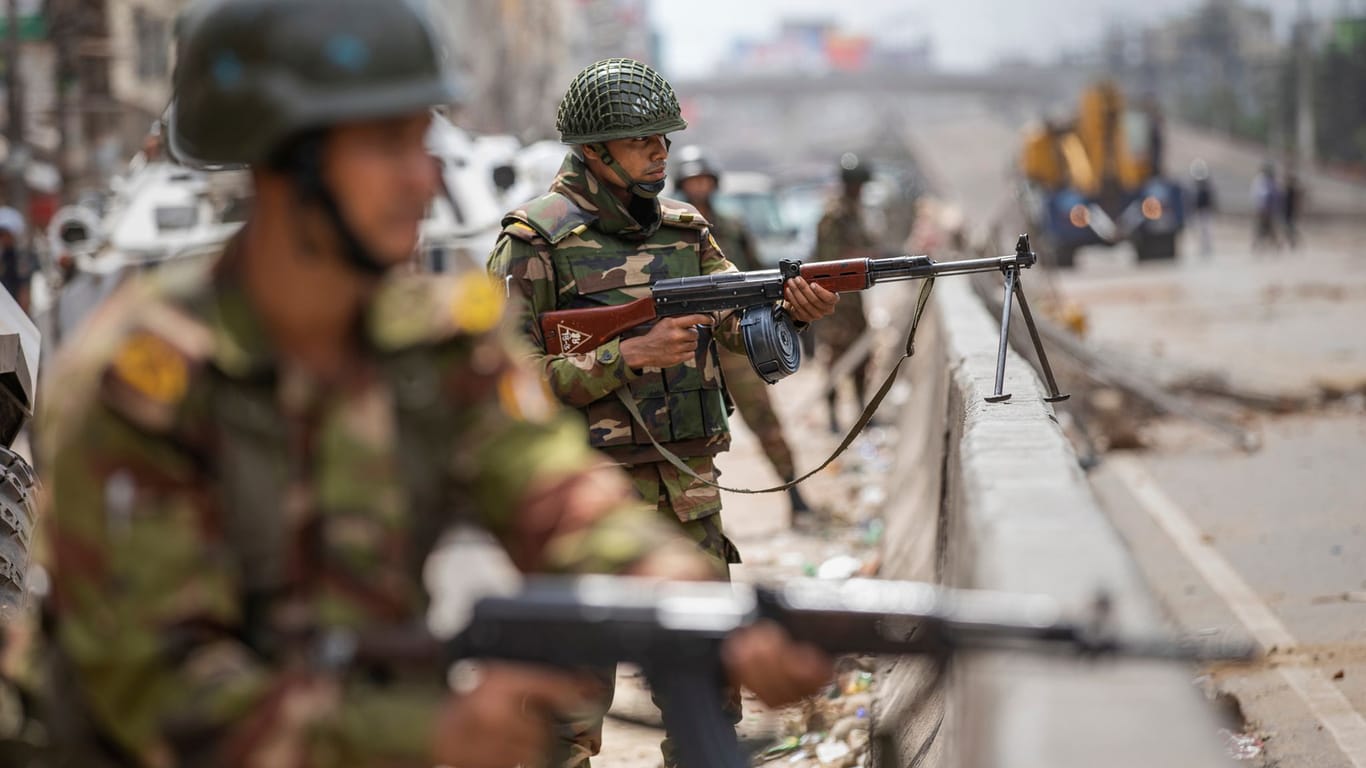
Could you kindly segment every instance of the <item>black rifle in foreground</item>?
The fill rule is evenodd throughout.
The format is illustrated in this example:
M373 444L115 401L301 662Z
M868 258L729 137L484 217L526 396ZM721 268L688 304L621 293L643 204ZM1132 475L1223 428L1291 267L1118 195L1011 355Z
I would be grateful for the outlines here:
M1241 642L1202 643L1161 638L1122 637L1106 630L1108 609L1102 600L1086 620L1070 621L1050 597L953 590L917 583L857 579L842 582L799 580L768 588L738 584L665 582L613 577L585 577L572 580L532 580L516 596L485 598L476 604L470 626L447 646L451 661L484 659L546 664L569 669L625 662L639 665L662 702L665 728L678 745L683 765L743 768L747 763L720 706L725 675L720 660L720 644L728 633L761 620L773 620L798 639L833 653L946 656L965 651L1005 650L1082 657L1118 656L1181 661L1247 660L1255 654L1252 644Z

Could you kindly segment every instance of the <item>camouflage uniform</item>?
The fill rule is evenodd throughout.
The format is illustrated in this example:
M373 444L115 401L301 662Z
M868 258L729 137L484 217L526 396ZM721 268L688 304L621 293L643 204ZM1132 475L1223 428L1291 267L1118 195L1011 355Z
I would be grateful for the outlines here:
M704 219L691 206L671 200L648 201L655 207L652 223L643 226L575 154L570 152L548 194L509 214L488 265L491 272L505 280L516 304L520 328L539 350L546 349L537 316L550 310L621 303L648 295L648 285L658 279L735 270L720 251ZM696 475L714 483L719 478L712 457L728 448L730 440L714 341L717 336L734 349L744 349L736 318L729 312L701 342L695 359L671 368L636 371L625 365L617 338L589 351L569 348L561 355L535 354L534 360L557 398L582 412L589 429L589 444L623 465L638 494L668 519L675 520L724 573L741 557L723 531L720 491L680 471L661 456L618 398L617 390L632 398L655 439L679 456ZM564 765L584 767L601 746L601 719L576 723L573 757ZM726 702L733 722L740 721L740 704L737 690ZM666 765L677 765L674 751L667 738L662 746Z
M737 409L759 441L763 450L781 479L790 480L796 476L792 450L784 437L780 421L769 397L769 387L754 370L747 355L721 350L719 357L726 387ZM753 237L743 223L736 218L712 214L712 233L724 254L741 270L750 271L763 269Z
M582 429L559 414L536 377L511 359L500 325L501 293L482 276L439 278L404 274L385 277L367 307L359 357L342 380L321 381L275 356L234 270L240 243L232 242L221 263L173 266L122 287L67 352L52 375L40 423L50 495L49 524L57 742L73 752L72 765L424 766L432 721L447 692L437 660L351 665L333 660L323 639L424 627L423 563L442 530L458 521L480 524L496 535L521 569L614 572L658 546L690 547L631 499L628 489L585 447ZM607 493L623 500L599 517L581 502Z
M818 226L814 261L829 261L866 256L868 251L875 247L875 242L863 223L858 200L842 195L831 200ZM844 293L833 314L817 326L817 337L832 364L852 346L867 331L868 326L861 292ZM866 357L855 368L853 374L857 394L861 403L866 402L865 391L871 359ZM830 394L832 426L836 423L834 411L835 394Z
M490 272L508 281L523 332L540 350L545 348L537 316L550 310L621 304L648 295L649 285L659 279L735 270L722 254L704 218L691 206L671 200L650 201L654 218L642 225L577 156L570 152L548 194L509 214L489 262ZM705 334L695 359L667 369L631 370L622 358L618 338L592 350L567 348L563 355L536 355L535 361L558 399L583 413L589 429L589 444L624 465L642 497L670 518L675 518L720 566L740 561L717 516L722 506L719 491L680 472L661 456L618 398L619 388L629 392L654 438L682 458L700 477L716 481L713 456L729 448L730 438L713 343ZM737 352L744 349L735 315L727 312L715 327L715 337ZM644 334L648 328L637 328L630 333Z

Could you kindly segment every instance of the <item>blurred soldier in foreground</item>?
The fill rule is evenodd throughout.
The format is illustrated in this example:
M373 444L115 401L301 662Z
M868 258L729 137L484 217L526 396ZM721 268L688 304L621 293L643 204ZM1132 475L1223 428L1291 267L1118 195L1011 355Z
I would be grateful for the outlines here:
M557 398L580 411L588 424L590 444L626 467L638 494L666 519L678 523L712 560L719 575L740 557L723 530L713 457L728 448L730 440L715 353L716 338L737 352L745 351L735 314L668 317L590 350L565 344L566 353L548 356L537 317L555 309L621 304L641 296L657 280L735 270L722 253L706 219L691 205L658 197L664 188L670 133L686 129L673 88L651 68L631 59L607 59L588 66L574 78L558 110L557 127L564 143L572 146L549 193L508 214L488 265L491 272L504 280L517 304L518 325L541 352L534 360ZM808 322L830 313L839 298L798 278L789 282L785 298L794 320ZM600 723L588 724L578 742L594 754L600 743ZM738 692L730 702L732 719L740 719ZM656 443L675 456L686 471L671 463ZM676 760L666 741L665 762Z
M862 186L871 179L872 171L868 164L851 153L845 153L840 160L840 193L830 201L818 227L814 258L818 262L864 257L876 246L863 221L861 209ZM825 349L827 364L832 366L868 329L861 293L852 293L843 296L832 317L818 328L817 339ZM871 356L866 354L853 369L853 378L859 405L864 404ZM837 411L839 382L831 381L828 395L830 430L837 433L840 429Z
M709 572L693 547L632 499L626 480L586 450L582 429L557 416L536 377L520 368L500 332L500 294L483 276L458 279L407 274L425 210L437 186L437 167L424 147L431 106L456 101L427 18L406 0L216 0L193 5L182 19L168 147L180 161L201 168L250 165L256 202L244 229L211 261L164 269L123 287L101 310L52 377L43 420L50 498L52 668L50 730L62 766L432 766L500 768L536 760L554 717L575 711L586 695L582 678L493 663L452 694L437 656L425 654L423 563L444 529L460 521L483 525L525 571L621 572L689 577ZM733 679L774 700L809 693L829 670L828 660L771 628L732 639L727 660Z
M715 211L711 200L719 186L719 173L699 147L691 146L680 150L676 183L685 200L695 207L711 225L711 232L726 257L741 270L752 271L766 268L759 258L755 241L744 222L736 217L724 216ZM790 482L797 476L792 451L783 434L782 427L768 394L767 385L755 372L746 356L722 349L719 355L724 384L738 410L757 437L766 456L783 482ZM797 486L787 489L794 516L811 511Z

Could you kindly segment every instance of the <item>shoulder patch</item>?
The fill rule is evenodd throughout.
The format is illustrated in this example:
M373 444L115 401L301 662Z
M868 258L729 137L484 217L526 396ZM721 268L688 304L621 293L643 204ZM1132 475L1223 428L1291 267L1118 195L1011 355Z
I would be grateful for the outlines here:
M449 276L406 274L387 281L379 290L370 308L368 323L372 340L381 349L391 351L424 344L440 342L457 336L484 334L496 328L501 321L505 302L502 288L482 270L471 270L459 275Z
M557 244L571 235L584 231L596 220L596 216L582 209L566 196L552 191L507 214L502 221L505 233L526 240L526 227L530 229L552 244Z
M134 330L123 339L103 373L100 385L102 398L106 405L141 428L157 432L164 432L174 427L191 388L194 376L203 363L203 357L180 345L173 339L146 328Z
M75 371L85 364L76 361L84 358L92 363L100 399L111 409L142 429L161 433L174 427L200 373L213 357L215 342L213 333L191 309L177 301L168 301L163 288L146 279L127 283L102 308L97 330L87 335L71 353ZM187 294L198 286L192 281L185 286Z
M681 201L661 197L660 201L662 224L670 226L698 230L705 230L711 225L702 214L693 206Z
M190 361L164 338L144 330L133 333L116 353L109 371L110 378L134 394L158 405L173 405L179 403L188 391Z

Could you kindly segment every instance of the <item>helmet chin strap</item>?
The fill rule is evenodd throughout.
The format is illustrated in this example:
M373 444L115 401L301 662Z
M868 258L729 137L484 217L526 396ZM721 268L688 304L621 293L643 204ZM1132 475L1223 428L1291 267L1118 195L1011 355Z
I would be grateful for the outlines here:
M663 191L666 185L666 178L655 182L641 182L632 178L621 165L611 154L604 143L599 142L586 145L597 153L601 161L633 195L650 200L657 198ZM666 148L673 143L666 138Z
M322 170L323 134L319 133L303 138L292 144L281 156L275 165L290 175L295 182L301 200L306 203L316 203L321 209L338 238L343 258L347 266L364 275L377 277L387 272L388 266L374 257L372 251L364 245L357 233L347 220L338 201L323 177Z

